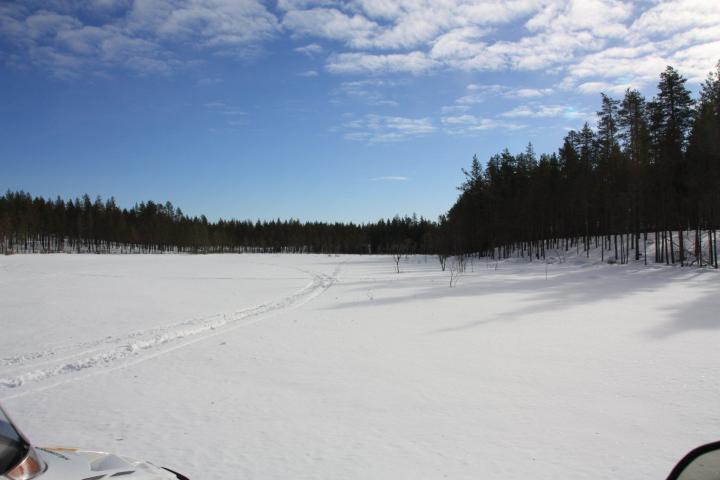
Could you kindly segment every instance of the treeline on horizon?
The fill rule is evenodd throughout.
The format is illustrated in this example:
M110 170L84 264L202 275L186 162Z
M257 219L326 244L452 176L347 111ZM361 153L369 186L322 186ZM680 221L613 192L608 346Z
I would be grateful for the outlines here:
M686 85L686 79L670 65L661 73L656 96L648 101L638 90L628 89L621 100L603 94L595 130L586 123L581 130L568 132L558 153L536 155L531 144L521 154L512 155L507 149L483 163L474 156L456 203L437 222L405 216L366 224L283 221L207 220L206 216L190 217L170 203L144 202L127 209L118 207L113 200L91 199L88 195L72 200L46 199L23 192L8 192L0 198L0 252L180 252L199 253L230 252L361 253L438 253L442 266L448 256L479 255L500 258L516 255L545 259L547 250L581 250L588 255L593 247L622 263L643 258L647 262L646 248L648 241L654 245L655 262L717 265L716 229L720 220L720 61L701 87L699 98L693 99Z
M622 262L643 259L648 240L655 245L655 262L711 264L717 268L716 228L720 219L720 67L719 62L703 84L698 99L693 99L681 74L669 66L661 73L656 96L648 101L638 90L628 89L621 100L603 94L595 130L586 123L580 131L569 131L558 153L536 155L530 144L524 153L514 155L506 150L491 157L484 165L475 157L463 183L458 200L441 221L442 239L447 242L443 250L505 256L518 252L531 257L544 257L547 249L574 249L588 253L595 247Z
M430 253L436 251L437 224L415 216L394 218L366 224L343 223L303 222L297 220L249 221L227 220L209 221L204 215L190 217L170 203L143 202L129 209L120 208L112 197L105 201L98 197L93 201L87 194L80 198L69 200L34 197L30 193L9 191L0 197L0 252L42 252L137 253L170 252L193 253L281 253Z

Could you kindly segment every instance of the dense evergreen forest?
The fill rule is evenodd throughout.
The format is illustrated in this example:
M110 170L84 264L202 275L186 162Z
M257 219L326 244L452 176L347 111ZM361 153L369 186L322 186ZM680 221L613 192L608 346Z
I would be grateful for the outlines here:
M255 252L320 253L411 253L435 251L436 224L415 216L382 220L371 224L300 222L296 220L282 221L253 221L221 220L210 223L205 216L189 217L170 203L143 202L130 209L120 209L112 198L106 201L98 198L93 201L88 195L72 200L34 198L26 192L7 192L0 200L0 252L62 252L118 253L171 252L206 253Z
M654 245L654 262L717 265L716 229L720 220L720 62L701 87L699 98L694 100L686 86L686 79L671 66L661 73L656 96L648 101L639 91L628 89L621 100L602 95L596 130L585 124L581 130L568 132L558 153L536 155L531 144L519 155L505 150L483 163L475 156L460 188L459 200L436 222L414 217L398 217L367 224L284 221L208 221L204 216L190 217L169 203L143 202L129 209L119 208L113 199L45 199L22 192L8 192L0 198L0 252L195 252L402 253L438 253L443 264L448 255L481 255L499 258L516 255L545 259L547 249L586 252L599 247L616 261L648 260L645 254L648 240Z
M462 186L459 199L441 221L446 250L462 253L476 252L501 257L519 252L532 258L544 258L546 249L576 249L589 255L590 249L600 247L621 262L643 259L648 236L655 247L655 262L711 264L717 268L716 228L720 219L720 66L720 62L702 86L698 100L693 100L682 75L670 66L661 73L656 97L648 101L638 91L628 89L621 100L603 94L595 131L586 123L580 131L569 131L558 153L537 156L530 144L524 153L514 155L506 150L490 158L484 166L475 158Z

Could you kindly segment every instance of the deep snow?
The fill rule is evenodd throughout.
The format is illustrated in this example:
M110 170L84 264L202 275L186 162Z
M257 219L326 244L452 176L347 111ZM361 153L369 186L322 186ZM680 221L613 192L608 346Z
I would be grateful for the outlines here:
M593 264L580 259L547 266L542 263L475 261L453 289L434 256L403 259L399 275L390 257L370 256L256 255L158 256L24 255L0 258L0 400L35 443L101 449L151 460L187 473L191 478L330 479L540 478L663 479L677 459L697 444L720 439L720 276L714 270Z

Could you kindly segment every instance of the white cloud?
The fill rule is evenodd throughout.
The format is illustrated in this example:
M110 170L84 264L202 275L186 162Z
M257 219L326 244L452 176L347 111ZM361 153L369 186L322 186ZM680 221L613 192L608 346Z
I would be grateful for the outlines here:
M625 87L646 85L657 80L658 73L668 64L673 64L693 81L701 80L717 59L720 39L720 3L706 0L675 0L635 2L628 0L526 0L500 2L461 0L445 0L441 3L424 0L400 0L393 2L377 0L349 0L344 2L301 0L280 2L286 14L282 24L295 35L330 39L346 48L331 55L325 64L328 72L342 74L421 73L450 68L466 71L536 71L564 75L561 88L590 92L602 84L613 93ZM509 94L506 98L538 98L551 93L546 89L529 86ZM467 102L480 102L482 97L466 97Z
M672 65L693 82L701 82L720 56L720 2L687 0L670 0L651 4L629 25L626 37L616 45L584 57L568 67L568 75L563 82L563 88L576 88L582 92L589 93L597 87L604 86L608 91L616 94L628 87L641 89L656 83L660 72L668 65Z
M377 48L413 48L435 42L439 51L445 49L449 52L457 53L455 42L462 42L464 38L477 38L490 31L487 27L508 22L528 14L538 7L539 2L528 0L513 1L461 0L439 2L430 0L400 0L396 2L381 2L376 0L356 1L358 10L372 19L384 20L385 28L372 39L370 46ZM452 30L454 34L441 41L438 40Z
M454 116L445 116L441 118L442 123L448 125L473 125L478 124L481 119L473 115L467 114L462 115Z
M285 16L282 22L283 26L298 35L311 35L316 37L346 42L348 45L357 47L368 46L369 38L380 29L378 25L361 15L349 15L339 10L331 8L313 8L306 10L291 10Z
M401 141L433 133L436 129L430 118L412 118L397 116L389 116L373 114L367 114L360 118L346 123L343 127L348 131L343 136L349 140L358 140L373 143Z
M359 101L369 105L394 107L399 106L398 102L387 97L387 91L398 87L404 83L385 79L373 78L363 80L345 81L340 83L339 87L331 92L332 97L331 103L343 103L347 101Z
M426 72L432 69L437 65L436 62L429 58L423 52L412 52L405 54L390 54L386 55L359 53L344 53L330 56L326 64L326 68L329 72L339 74L358 74L379 73L383 72L388 73L395 73L400 72L404 73L419 74Z
M318 72L315 70L308 70L306 71L300 72L298 75L302 77L307 77L309 78L318 76Z
M674 52L669 63L677 66L681 73L694 82L700 82L706 79L708 73L720 58L720 35L718 35L717 40L692 46L688 48Z
M341 42L351 48L370 49L411 49L427 44L451 29L475 25L486 26L507 22L528 14L538 8L540 1L524 0L505 1L501 3L493 1L452 0L441 2L429 0L401 0L390 2L375 0L351 0L344 2L319 1L281 1L278 5L285 13L282 24L297 35L318 37Z
M261 0L104 0L95 2L34 2L0 4L0 39L12 47L1 56L11 63L35 63L63 76L102 72L120 68L139 72L166 74L195 65L209 54L241 58L261 54L268 40L284 34L303 42L293 50L308 56L325 56L325 70L335 74L367 75L390 74L424 74L449 68L469 72L502 71L526 71L563 76L559 87L589 94L599 88L615 93L627 86L646 86L657 82L657 74L671 63L692 81L701 81L720 56L720 2L708 0L504 0L395 0L280 0L271 12ZM502 92L503 98L539 98L549 93L546 89L532 85ZM467 104L478 103L491 92L482 85L468 91Z
M705 0L672 0L658 3L654 6L641 14L637 20L632 24L632 30L638 33L651 34L662 34L675 33L706 26L710 27L720 25L720 6L717 2Z
M595 37L622 37L627 31L625 22L631 18L633 7L632 3L615 0L573 0L565 2L548 2L543 9L526 23L526 27L533 32L561 32L566 33L584 31L591 33Z
M377 177L370 179L373 181L382 181L405 182L410 180L409 177L403 176L380 176L382 177Z
M467 105L451 105L449 106L442 106L441 109L441 114L446 115L465 112L469 110L471 108Z
M286 13L282 24L296 35L318 37L340 42L348 48L366 50L360 54L379 56L368 49L395 49L392 55L423 54L442 65L465 70L491 70L510 69L537 70L571 62L576 54L601 49L606 39L622 37L627 31L627 25L633 10L631 5L617 0L602 0L538 1L526 0L501 2L458 0L447 0L441 3L424 0L402 0L390 3L373 0L352 0L344 3L325 2L283 2ZM522 18L529 18L519 39L492 41L489 36L496 28ZM363 70L358 69L357 74L375 67L382 72L390 70L386 62L366 63ZM347 72L347 68L336 68L337 72ZM400 61L403 57L397 56L390 59ZM395 71L406 71L399 66Z
M618 83L640 85L656 82L659 74L670 62L652 45L644 45L639 47L615 47L587 56L568 68L568 74L561 86L565 88L577 88L577 84L598 83L614 84ZM584 91L588 89L587 84Z
M489 33L491 30L475 27L462 27L450 31L441 35L434 40L430 53L432 58L448 61L456 60L460 61L480 55L487 45L479 40Z
M571 119L580 118L588 114L571 106L565 105L552 105L530 104L528 105L522 105L514 108L501 114L502 117L513 118L540 118L561 117Z
M100 72L116 69L127 69L139 72L168 74L180 68L196 64L196 58L204 49L211 53L244 57L256 54L262 43L276 35L280 28L277 20L259 0L137 0L133 2L117 1L87 2L47 2L40 8L0 6L0 37L8 41L24 61L47 68L58 76L74 76L91 72ZM93 24L85 23L85 18L93 18Z
M380 106L397 107L400 105L399 102L393 100L383 99L375 102L375 105Z
M550 94L553 90L550 88L517 88L504 85L494 84L470 84L465 88L473 93L459 97L455 102L460 105L470 105L483 103L487 99L501 97L507 99L522 99L540 97Z
M318 55L324 52L324 50L322 46L316 43L312 43L304 46L298 47L294 49L294 51L310 56Z
M582 93L599 95L601 93L610 94L618 96L622 95L627 89L637 89L642 86L638 84L628 83L620 83L616 84L599 81L594 82L586 82L578 85L577 90Z
M454 135L476 135L489 130L517 130L525 127L525 125L489 118L478 117L474 115L465 114L456 116L445 116L440 119L445 128L445 132Z
M278 32L279 26L276 17L268 11L262 3L256 0L186 0L182 1L140 0L135 2L129 17L132 21L136 21L139 27L150 27L157 37L193 41L193 44L209 47L226 47L232 52L234 48L251 45L256 42L270 38ZM152 4L148 10L144 10L145 5ZM150 15L143 15L149 11Z
M515 91L514 95L519 98L531 98L540 97L552 93L552 89L548 88L541 89L531 88L522 88Z
M34 39L40 39L44 37L52 37L60 32L82 27L82 23L78 20L70 16L43 10L37 12L26 17L24 22L27 29L27 34Z

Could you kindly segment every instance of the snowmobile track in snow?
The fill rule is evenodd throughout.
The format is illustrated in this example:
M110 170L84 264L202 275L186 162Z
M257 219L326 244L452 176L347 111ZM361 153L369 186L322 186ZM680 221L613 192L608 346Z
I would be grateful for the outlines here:
M221 333L262 321L272 315L302 306L324 292L336 281L341 265L340 263L331 275L296 269L313 277L311 282L301 289L286 297L231 313L223 313L196 318L169 325L131 332L123 336L108 336L92 341L73 344L63 344L41 351L0 359L0 397L9 398L23 395L37 389L44 389L94 373L101 373L143 361Z

